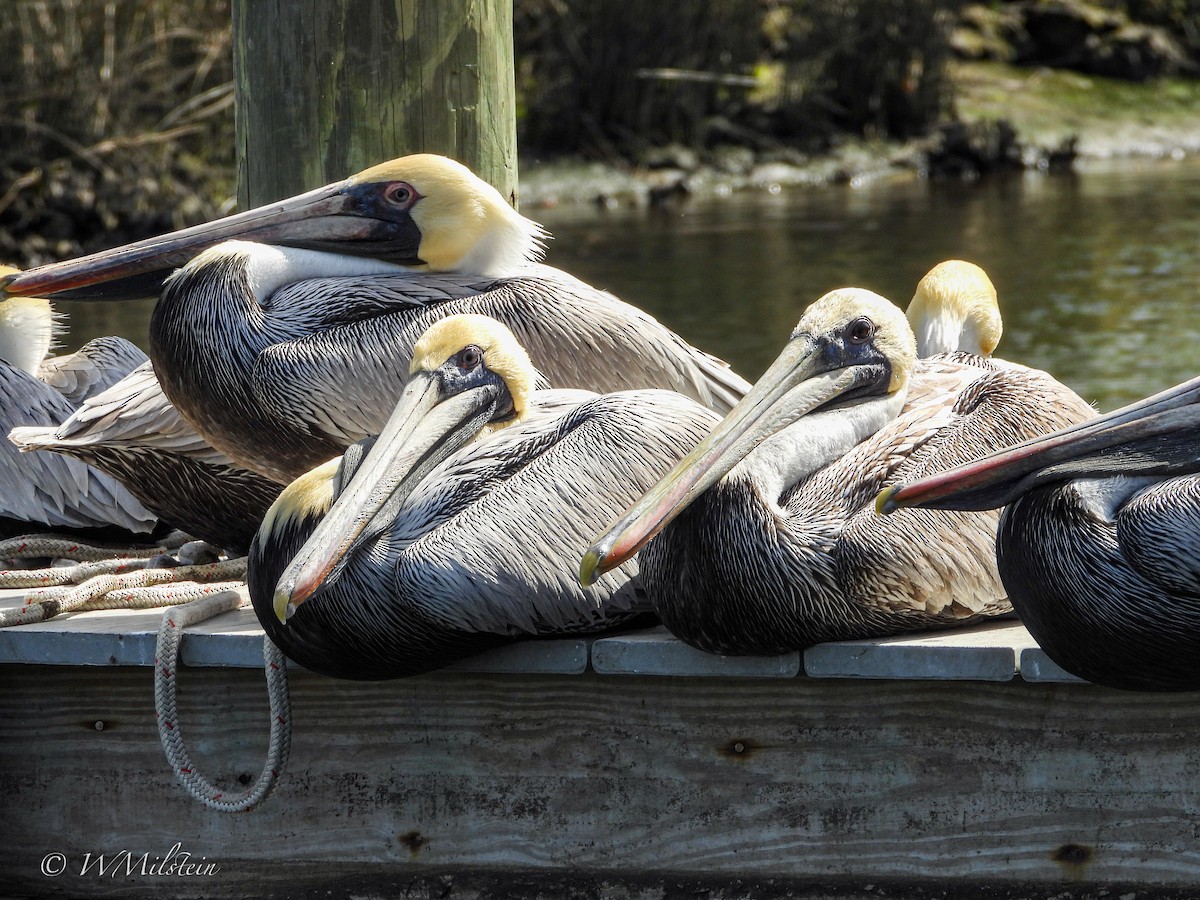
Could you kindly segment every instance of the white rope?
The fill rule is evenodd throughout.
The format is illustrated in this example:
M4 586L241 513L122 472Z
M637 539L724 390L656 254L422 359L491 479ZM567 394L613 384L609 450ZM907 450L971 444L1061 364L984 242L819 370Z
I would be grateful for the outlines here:
M264 767L256 783L243 793L228 794L214 785L195 768L185 746L176 703L177 661L180 637L183 628L224 612L240 608L246 600L240 592L229 591L169 609L164 614L157 642L155 666L155 701L160 737L164 751L179 781L191 796L212 809L233 813L250 811L265 801L273 791L286 763L290 748L291 731L290 708L285 657L269 639L264 636L264 658L271 717L268 753Z
M196 542L193 537L176 529L161 539L148 544L129 546L113 546L95 545L80 541L72 536L52 533L29 533L0 540L0 560L6 560L36 557L49 557L85 561L115 558L142 558L181 548L184 544Z
M121 609L132 610L161 608L168 604L177 605L191 602L205 596L231 590L237 590L245 584L241 581L218 581L213 583L199 584L190 582L123 589L114 589L79 608L79 612L103 609Z
M166 549L172 549L170 538L180 533L175 532L167 541L150 546L126 547L105 547L84 543L68 536L36 533L17 536L0 541L0 559L18 559L34 557L46 557L85 561L93 561L117 558L148 558L161 553Z
M48 559L73 561L80 564L72 566L59 565L37 569L17 568L0 570L0 588L31 588L80 582L96 574L117 573L145 567L148 561L164 554L166 547L105 548L82 543L67 537L49 534L30 534L0 541L0 560Z
M71 566L55 566L37 569L9 570L0 571L0 588L38 588L70 584L78 584L94 576L105 574L122 574L129 571L146 568L150 560L146 558L113 558L84 562Z
M187 599L188 593L193 598L227 589L227 585L218 588L211 584L199 586L193 582L226 582L244 577L247 563L246 557L201 565L170 568L145 568L127 573L94 575L78 586L42 588L28 592L22 607L0 611L0 627L44 621L61 614L97 608L121 608L119 604L107 604L104 599L111 593L142 588L154 588L149 594L158 598L158 603L153 603L144 595L139 598L139 608L168 605ZM91 563L69 569L78 574Z
M196 554L205 554L214 561L220 556L210 545L194 540L182 532L175 531L153 546L125 547L106 547L87 544L70 537L52 534L28 534L0 541L0 560L52 559L57 563L49 567L0 569L0 588L37 588L81 583L100 574L120 574L139 569L172 567L197 563ZM78 563L72 566L56 564L68 561ZM186 576L178 576L173 580L183 580Z
M101 609L142 609L172 605L164 612L156 644L155 675L155 704L162 747L179 781L191 796L210 808L224 812L245 812L253 809L270 797L288 759L291 735L290 707L285 656L264 635L264 661L271 715L269 748L263 771L251 789L239 794L225 794L195 769L184 744L178 717L176 690L178 652L182 628L241 607L248 601L244 579L248 560L242 558L199 565L177 565L167 568L153 567L165 549L184 547L187 535L171 536L160 546L146 549L120 550L93 547L56 535L27 535L0 543L0 560L45 557L78 561L78 565L34 570L0 570L0 587L32 587L20 608L0 611L0 627L43 621L65 613Z

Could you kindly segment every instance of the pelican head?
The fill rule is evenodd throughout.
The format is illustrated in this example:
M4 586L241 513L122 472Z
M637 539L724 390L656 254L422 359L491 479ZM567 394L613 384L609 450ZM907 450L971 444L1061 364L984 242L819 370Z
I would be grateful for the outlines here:
M888 487L877 497L876 510L884 515L905 506L953 510L981 510L1004 506L1033 489L1046 484L1082 478L1100 478L1120 475L1166 477L1200 472L1200 452L1196 439L1200 429L1200 377L1105 415L1022 443L978 460L916 481Z
M49 301L40 297L15 297L0 301L0 360L9 364L35 377L40 364L48 353L56 331L56 318ZM18 269L0 264L0 278L19 274Z
M274 613L284 622L319 588L336 579L356 548L387 530L394 517L394 510L437 464L476 437L517 422L525 416L537 374L522 346L504 325L485 316L460 315L438 321L428 329L414 347L410 380L386 425L339 493L336 480L341 478L337 459L301 477L284 491L265 519L259 536L327 508L328 512L280 577L273 598ZM361 455L363 444L348 451Z
M634 555L696 497L719 480L767 438L816 410L865 406L881 398L903 401L916 356L914 338L903 313L887 299L864 289L845 288L828 293L807 308L780 356L714 431L591 546L581 563L580 580L585 586ZM898 407L886 414L894 417Z
M1002 336L1002 322L995 288L985 271L976 264L960 260L947 260L936 265L919 282L907 310L907 316L916 338L918 355L922 357L959 350L982 356L991 356Z
M350 185L366 185L368 191L378 191L381 187L399 202L407 190L412 198L411 219L422 236L416 255L430 271L477 273L485 275L508 274L541 257L546 233L539 225L520 215L495 188L472 173L466 166L442 156L431 154L417 154L380 164L348 179Z
M495 189L456 161L433 154L415 154L377 165L345 180L283 200L211 222L65 262L48 265L0 279L0 288L10 296L60 296L64 299L99 300L156 297L167 275L210 246L235 239L366 257L421 270L499 276L511 274L540 257L546 233L539 225L519 215Z

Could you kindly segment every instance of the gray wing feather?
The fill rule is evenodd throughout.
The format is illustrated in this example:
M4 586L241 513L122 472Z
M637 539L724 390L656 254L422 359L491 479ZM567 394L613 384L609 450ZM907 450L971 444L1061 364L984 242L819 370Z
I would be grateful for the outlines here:
M72 458L46 453L22 453L7 439L0 442L0 483L6 487L0 499L0 515L53 527L92 527L115 525L136 532L150 532L157 519L122 486L113 479ZM0 368L0 426L7 435L11 429L23 426L53 427L57 421L72 414L71 404L57 391L15 368L4 366Z
M247 547L268 507L280 490L280 486L237 465L198 434L164 394L148 362L105 391L89 399L62 424L13 428L10 439L23 449L49 450L75 465L82 466L73 456L112 476L149 509L174 526L216 544L242 550ZM29 454L48 459L52 454Z
M59 424L49 423L38 428L22 428L12 438L30 449L49 449L98 445L156 450L189 456L212 465L234 465L228 457L211 447L180 414L163 392L148 360L108 389L88 399Z
M347 444L380 431L406 381L413 344L435 320L459 313L479 313L501 320L512 330L551 386L607 392L641 388L672 389L724 414L750 387L723 362L693 347L642 311L550 267L533 267L530 276L493 282L490 290L477 292L480 283L427 276L418 281L406 276L369 276L328 280L326 288L370 297L402 308L365 320L332 326L314 334L273 344L259 355L252 374L253 390L280 419L301 422L314 432ZM420 283L426 301L412 291ZM294 303L294 297L280 295L279 302Z
M125 338L114 336L106 336L90 341L74 353L48 358L39 365L38 378L64 395L73 406L78 406L86 399L111 387L148 359L145 353Z

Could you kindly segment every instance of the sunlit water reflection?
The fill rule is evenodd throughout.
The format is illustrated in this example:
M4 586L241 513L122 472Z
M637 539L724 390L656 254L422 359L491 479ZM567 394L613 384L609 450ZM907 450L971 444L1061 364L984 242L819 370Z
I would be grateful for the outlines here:
M699 345L727 359L747 377L756 377L776 355L804 305L834 287L854 285L871 288L904 305L921 275L942 258L961 257L984 265L998 287L1005 325L1001 356L1049 370L1105 410L1200 373L1200 308L1193 299L1200 272L1200 163L1123 162L1075 176L1049 177L1037 174L972 183L907 181L803 189L778 194L744 193L723 200L694 202L672 211L566 209L538 211L555 236L550 261L647 308Z
M847 285L869 287L905 305L918 278L937 261L957 256L983 264L998 287L1005 324L1000 355L1052 372L1105 410L1200 373L1200 309L1192 298L1200 275L1200 160L1180 162L1122 161L1072 176L1025 175L970 183L900 180L767 192L741 192L729 197L689 201L670 210L576 206L525 211L553 232L548 261L647 309L696 344L730 361L743 374L754 379L776 355L805 305L829 289ZM66 349L101 333L124 333L145 347L149 304L61 304L71 323Z

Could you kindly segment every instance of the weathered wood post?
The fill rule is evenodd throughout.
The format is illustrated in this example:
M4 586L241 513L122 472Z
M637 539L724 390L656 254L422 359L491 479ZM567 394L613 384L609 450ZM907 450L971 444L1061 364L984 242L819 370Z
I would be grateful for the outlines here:
M232 0L240 208L259 205L334 181L386 159L414 152L437 152L458 160L492 183L516 205L517 170L511 0Z

